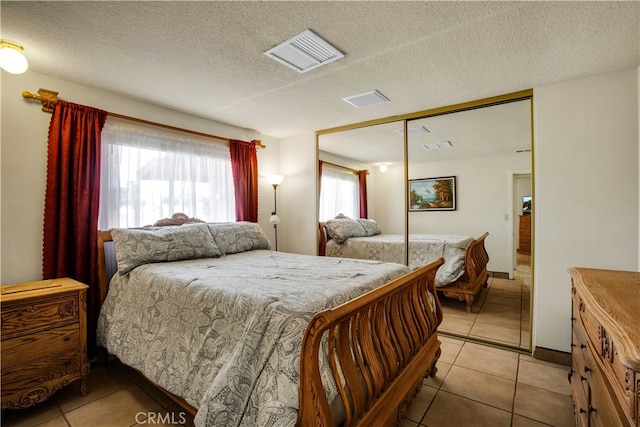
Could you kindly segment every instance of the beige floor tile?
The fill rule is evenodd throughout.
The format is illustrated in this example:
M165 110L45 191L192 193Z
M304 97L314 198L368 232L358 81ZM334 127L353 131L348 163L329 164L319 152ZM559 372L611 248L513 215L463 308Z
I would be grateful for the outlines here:
M477 321L479 322L502 326L511 328L520 329L521 325L521 321L519 313L517 315L502 313L497 314L493 313L487 313L483 312L478 315Z
M63 415L58 416L52 419L36 425L35 427L69 427L69 425Z
M517 377L518 365L518 353L493 348L472 343L466 343L461 350L455 362L455 365L503 378L508 380L515 381Z
M31 427L55 419L63 414L55 402L50 397L50 399L41 403L25 409L8 410L2 411L2 426L9 427Z
M462 344L459 345L455 343L447 342L441 342L441 354L439 358L439 362L443 362L451 364L453 363L461 350L463 346Z
M520 340L520 328L512 328L479 322L475 322L469 334L470 337L477 337L511 345L519 346Z
M573 407L570 396L530 386L526 384L518 383L516 389L516 395L514 407L514 413L531 419L557 427L573 427L575 423L573 412Z
M524 354L520 354L519 357L521 361L525 361L533 363L536 363L560 369L568 369L568 366L535 358L533 356Z
M412 421L405 418L400 422L399 427L417 427L419 426L418 423Z
M472 328L474 323L473 321L460 319L451 317L447 317L445 313L444 318L439 327L438 330L445 332L464 335L468 335Z
M520 307L521 301L519 298L514 295L513 297L509 297L497 295L490 295L485 299L485 304L489 303L493 304L497 304L509 306L515 306Z
M452 365L446 362L438 361L436 365L437 371L436 375L431 377L425 378L423 381L423 385L431 387L438 389L442 384L448 373Z
M570 385L567 376L569 371L569 367L564 367L560 368L556 367L543 365L523 360L521 359L518 372L518 382L543 389L567 395L571 395Z
M439 333L438 338L441 342L445 342L461 346L465 345L465 341L457 338L441 334L440 335Z
M92 365L88 383L88 389L89 393L85 396L80 396L80 382L77 381L62 389L54 395L54 401L59 405L61 410L65 413L71 410L79 407L132 385L133 383L130 377L133 370L116 361L105 364L101 363Z
M514 415L513 418L512 423L512 427L545 427L549 425L547 424L541 423L537 421L526 418L519 415Z
M427 411L438 390L432 387L428 387L424 386L416 396L411 403L410 407L409 407L405 416L406 419L419 423L422 419Z
M482 403L511 412L515 388L515 381L502 378L465 368L454 365L451 368L444 382L441 387L441 391L445 391Z
M503 290L513 292L521 292L522 283L520 280L514 279L514 280L498 278L494 278L493 282L491 283L490 290Z
M139 421L143 421L148 413L156 413L162 410L160 404L154 400L135 384L129 387L111 394L97 401L89 403L81 407L66 413L67 419L72 427L101 427L126 426L133 425Z
M439 391L426 415L422 420L422 424L431 427L485 427L489 426L494 427L507 427L510 425L511 413L459 396L443 391Z

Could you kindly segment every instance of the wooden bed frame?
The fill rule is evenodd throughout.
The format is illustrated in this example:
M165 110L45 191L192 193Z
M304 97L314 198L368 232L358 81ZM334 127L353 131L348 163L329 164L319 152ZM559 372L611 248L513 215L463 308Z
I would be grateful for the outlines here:
M320 353L326 352L334 379L343 379L336 382L345 417L340 426L384 426L399 425L410 403L422 386L424 376L435 376L437 361L441 352L436 330L442 320L442 309L434 286L437 268L445 261L440 259L335 308L317 313L308 326L302 342L298 417L296 426L336 426L320 375ZM115 270L112 243L108 251L104 242L112 241L110 232L98 231L100 299L104 303L110 278ZM180 397L160 389L194 416L197 410ZM434 297L435 313L429 307L429 293Z
M473 304L475 297L479 294L483 287L488 285L488 273L487 266L489 259L485 246L485 240L490 233L487 232L472 241L466 249L465 258L465 270L463 275L455 281L447 285L434 288L444 296L466 302L466 311L471 313ZM318 254L323 257L326 253L326 245L329 238L326 229L326 222L319 222L319 243Z

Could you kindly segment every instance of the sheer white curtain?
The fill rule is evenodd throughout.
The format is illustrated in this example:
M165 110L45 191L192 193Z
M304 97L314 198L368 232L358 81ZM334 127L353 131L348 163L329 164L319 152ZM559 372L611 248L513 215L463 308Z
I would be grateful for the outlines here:
M320 202L319 213L319 220L323 222L333 218L340 213L344 214L350 218L359 218L359 185L358 176L352 172L332 167L324 163L322 169Z
M126 228L150 225L160 219L169 217L177 211L209 222L235 221L235 205L229 146L213 142L162 134L156 134L143 130L106 124L102 132L101 190L99 227L104 230L117 227Z

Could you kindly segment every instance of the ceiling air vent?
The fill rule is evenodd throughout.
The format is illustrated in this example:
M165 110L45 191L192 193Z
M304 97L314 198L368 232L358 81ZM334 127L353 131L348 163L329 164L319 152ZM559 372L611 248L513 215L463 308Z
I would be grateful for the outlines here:
M451 148L452 146L451 142L449 141L440 141L440 142L424 144L423 147L428 150L440 149L447 148Z
M339 51L334 47L311 31L307 30L298 35L280 44L263 53L273 59L301 73L306 72L344 57L344 54Z
M410 136L421 135L430 133L429 129L423 126L419 126L421 127L416 127L408 128L408 135ZM396 132L402 135L404 131L405 130L401 127L395 129Z
M384 103L390 102L390 100L377 90L373 91L359 94L343 98L342 99L358 108L363 108L372 106Z

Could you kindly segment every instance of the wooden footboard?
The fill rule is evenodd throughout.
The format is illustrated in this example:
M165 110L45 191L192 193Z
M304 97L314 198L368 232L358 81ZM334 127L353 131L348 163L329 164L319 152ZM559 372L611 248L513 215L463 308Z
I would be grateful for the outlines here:
M471 314L473 302L483 286L487 285L488 279L488 275L487 266L489 259L484 242L489 233L487 232L470 243L467 249L465 257L465 270L463 275L453 283L435 289L440 292L446 297L453 298L466 302L466 310Z
M339 392L339 398L344 410L343 426L380 426L397 425L402 418L411 400L419 391L425 376L436 374L435 364L440 354L440 343L437 338L437 328L442 319L442 311L434 287L436 270L445 260L440 259L435 262L412 272L360 297L335 308L318 313L308 326L302 345L300 383L300 397L298 426L334 426L339 424L333 418L320 375L321 352L325 352ZM430 308L430 299L435 305L435 311Z

